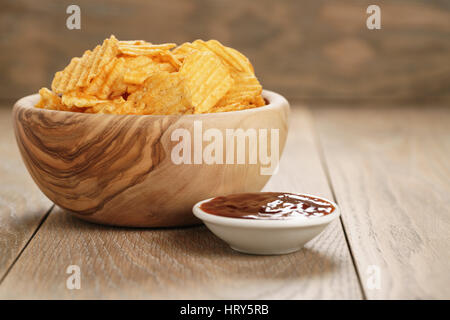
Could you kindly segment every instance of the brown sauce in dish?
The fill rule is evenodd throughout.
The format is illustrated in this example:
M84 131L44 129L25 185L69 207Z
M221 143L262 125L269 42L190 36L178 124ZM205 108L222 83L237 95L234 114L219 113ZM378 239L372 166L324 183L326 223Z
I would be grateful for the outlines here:
M304 218L312 218L321 217L330 214L335 210L335 206L330 202L310 196L298 194L273 192L263 192L259 193L243 193L217 197L207 202L201 204L200 208L207 213L226 217L247 219L276 220Z

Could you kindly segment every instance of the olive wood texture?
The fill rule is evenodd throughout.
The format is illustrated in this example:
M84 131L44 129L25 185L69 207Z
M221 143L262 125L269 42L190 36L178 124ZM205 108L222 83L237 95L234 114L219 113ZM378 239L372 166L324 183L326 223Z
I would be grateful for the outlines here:
M89 114L41 109L33 107L38 100L37 94L20 99L15 105L13 111L15 133L20 152L27 168L36 183L45 195L57 205L74 213L79 217L92 222L123 226L147 227L177 226L198 223L191 211L193 205L200 200L220 195L241 192L255 192L262 189L270 176L261 174L260 170L263 166L258 157L256 163L249 164L250 145L246 143L246 164L182 164L175 164L171 157L172 149L180 142L170 138L175 129L187 129L191 138L191 159L195 156L194 141L209 128L219 129L225 139L227 129L256 129L267 129L269 142L271 129L279 129L279 154L281 155L286 139L289 104L284 98L277 94L265 90L264 96L270 103L263 107L240 111L210 114L157 116L153 115L127 115ZM194 131L194 121L202 126L202 131ZM199 142L204 148L212 142Z

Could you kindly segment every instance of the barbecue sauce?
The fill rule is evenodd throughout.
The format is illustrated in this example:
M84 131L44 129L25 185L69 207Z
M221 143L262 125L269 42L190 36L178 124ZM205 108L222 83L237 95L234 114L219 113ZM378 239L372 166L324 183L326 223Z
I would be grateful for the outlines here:
M335 206L330 202L311 196L290 193L268 192L263 192L259 193L243 193L217 197L207 202L201 204L200 208L205 212L216 215L233 218L268 220L274 220L316 218L325 216L331 213L335 210Z

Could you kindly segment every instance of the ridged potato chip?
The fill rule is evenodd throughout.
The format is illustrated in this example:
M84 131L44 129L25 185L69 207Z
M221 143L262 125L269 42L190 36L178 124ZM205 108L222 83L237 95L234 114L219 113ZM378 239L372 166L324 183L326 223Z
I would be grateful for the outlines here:
M210 52L205 52L197 51L186 57L180 70L179 73L185 77L187 87L191 94L192 104L195 109L195 113L202 113L206 112L214 106L227 92L232 87L234 82L228 70L221 62L217 56Z
M91 107L101 103L106 103L110 100L104 99L100 99L94 96L85 94L80 92L75 91L73 92L67 93L62 96L62 103L67 106L71 107L75 107L82 108Z
M202 40L195 40L192 44L196 49L201 50L208 50L214 53L221 59L224 64L228 66L235 71L240 72L254 73L253 67L248 59L242 54L236 50L222 45L219 41L215 40L204 41Z
M127 114L127 112L125 112L124 107L126 101L121 97L118 98L111 101L109 100L106 102L99 103L85 109L85 113L94 113L115 114Z
M192 109L191 100L189 94L185 88L184 81L184 77L179 73L158 72L151 75L143 84L143 90L136 91L128 97L125 107L134 114L155 114L159 115L192 113Z
M152 73L162 71L172 72L176 71L174 67L168 63L160 63L146 56L139 56L139 57L128 59L128 67L126 72L124 75L124 82L128 84L141 85Z
M134 43L119 41L119 51L123 54L132 56L149 55L154 55L155 52L159 50L169 50L176 47L176 44L172 43L162 44L157 44L157 45L149 43L143 43L140 41L135 41Z
M140 56L147 56L156 59L160 62L166 62L170 64L177 70L181 67L181 63L170 50L176 47L176 44L172 43L162 44L152 44L147 42L137 41L126 42L124 41L119 41L119 51L122 55L139 57Z
M226 112L233 111L237 111L241 110L250 109L256 107L255 105L249 104L243 104L238 102L236 103L223 106L217 106L210 110L211 113Z
M192 44L193 43L187 42L177 47L172 51L175 56L179 61L183 61L186 57L195 51L199 49Z
M235 73L231 73L234 80L234 84L230 90L226 94L217 104L216 107L220 108L225 107L229 105L234 105L238 103L242 105L255 105L259 104L261 100L258 98L262 92L262 87L256 77L252 73L239 72Z
M36 107L49 109L90 113L133 114L184 114L235 111L263 106L265 102L262 96L262 87L256 77L250 61L239 51L225 46L216 40L187 42L177 47L174 43L154 44L143 40L121 41L112 36L91 51L87 49L81 57L73 58L63 70L56 73L51 85L52 89L42 88L39 92L41 98Z
M168 63L172 65L175 69L177 71L178 71L182 64L181 63L175 56L172 52L168 51L162 50L157 49L153 55L151 56L157 61L161 63Z
M118 52L118 41L113 35L110 38L105 40L101 46L97 46L93 51L86 51L81 58L73 58L68 66L62 71L56 73L52 83L52 91L56 93L65 93L81 87L85 87L90 83L92 79L98 75L104 65L105 65L115 58Z
M151 43L144 40L119 40L119 45L151 45Z
M115 87L116 83L122 82L124 77L125 69L125 58L115 58L108 63L108 64L104 66L102 71L98 74L84 91L87 95L94 95L101 99L107 99L117 87ZM126 92L126 87L124 87L122 92Z
M41 88L39 91L40 96L40 100L36 105L35 107L40 108L55 110L63 111L82 112L83 112L83 109L72 106L68 106L62 103L61 97L60 97L48 89L46 88Z
M192 43L186 42L174 49L173 52L177 58L181 61L185 59L188 55L192 54L195 50L202 51L209 51L217 55L225 65L229 67L231 71L242 72L254 73L253 67L247 57L235 49L224 46L219 41L215 40L204 41L202 40L196 40Z
M36 105L37 108L52 109L60 110L60 109L63 105L60 97L48 89L46 88L41 88L39 91L40 96L40 100Z
M260 107L266 105L266 101L265 100L262 96L261 94L257 96L255 100L255 105L256 107Z

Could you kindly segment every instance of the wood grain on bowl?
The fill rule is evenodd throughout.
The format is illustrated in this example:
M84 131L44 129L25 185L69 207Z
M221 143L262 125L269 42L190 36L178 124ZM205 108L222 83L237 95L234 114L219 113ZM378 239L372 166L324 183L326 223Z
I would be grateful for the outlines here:
M150 116L87 114L33 108L39 97L33 95L19 100L14 107L13 114L16 139L25 164L34 180L40 188L54 203L89 221L113 225L149 227L184 225L198 222L191 213L192 205L203 199L229 193L260 191L270 176L260 174L260 161L254 164L174 164L171 158L171 149L180 142L171 140L172 131L185 128L194 138L194 121L201 121L204 130L215 127L225 134L225 129L279 129L280 155L287 135L287 120L289 105L280 97L282 103L245 111L200 115L178 116ZM249 151L246 147L247 159Z

